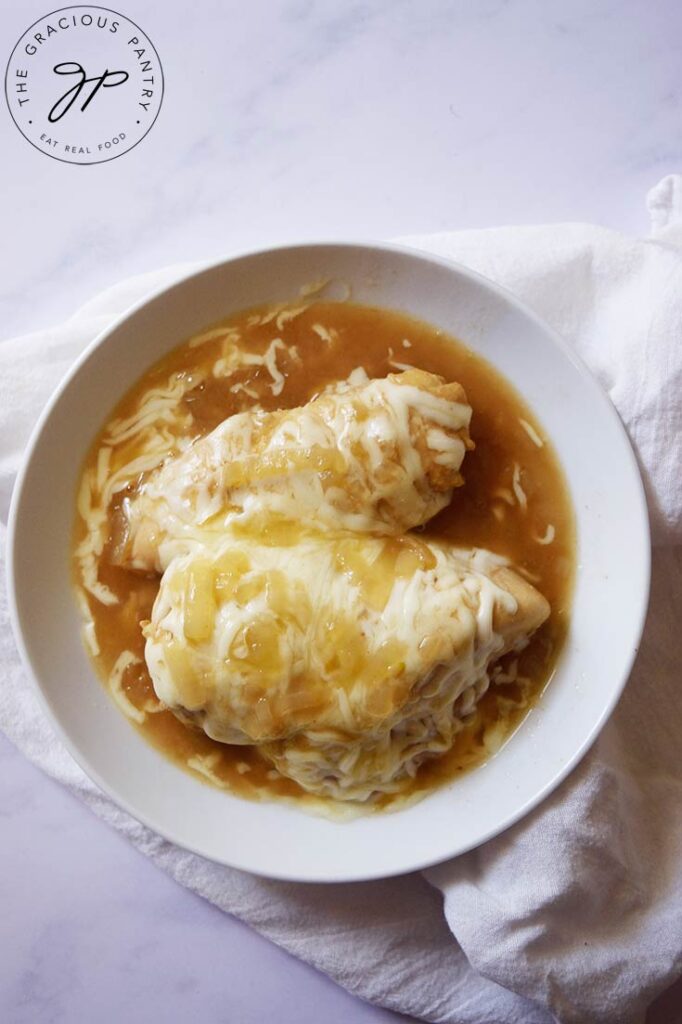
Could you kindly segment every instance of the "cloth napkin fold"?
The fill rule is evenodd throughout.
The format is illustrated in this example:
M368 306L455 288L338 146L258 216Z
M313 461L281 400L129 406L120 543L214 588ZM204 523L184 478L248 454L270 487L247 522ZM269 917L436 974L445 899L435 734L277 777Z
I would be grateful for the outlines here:
M121 811L89 781L57 740L29 691L11 636L5 583L4 539L10 495L28 433L54 386L93 336L144 294L183 275L190 267L175 267L126 281L94 299L60 327L0 343L0 663L0 727L29 758L68 787L180 883L243 920L363 998L442 1024L625 1024L642 1021L647 1004L682 971L682 789L680 669L682 657L682 529L682 265L682 177L669 176L648 194L653 237L636 241L602 228L573 224L481 230L406 239L412 245L459 261L511 289L561 332L589 364L619 409L641 462L656 544L650 613L640 654L622 701L593 749L555 794L519 824L478 849L419 875L352 885L300 885L265 880L210 863L163 840Z

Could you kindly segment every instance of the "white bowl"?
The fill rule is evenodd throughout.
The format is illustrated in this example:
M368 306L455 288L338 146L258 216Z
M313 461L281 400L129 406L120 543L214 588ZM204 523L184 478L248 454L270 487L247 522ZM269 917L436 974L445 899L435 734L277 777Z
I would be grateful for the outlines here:
M93 780L128 812L173 842L221 863L273 877L310 881L359 880L411 871L461 853L500 833L541 801L583 756L616 704L629 673L642 630L648 595L650 552L646 505L634 455L615 411L587 370L556 334L509 294L460 266L405 248L383 245L317 244L256 252L203 269L139 304L93 342L56 392L35 429L13 497L9 547L13 622L19 647L47 714L72 754ZM148 366L189 335L230 313L257 303L292 299L303 284L328 277L350 284L354 301L405 310L457 336L499 368L527 399L556 447L568 479L577 516L579 562L570 635L556 675L539 705L493 760L403 811L335 824L284 805L248 802L201 784L160 755L130 726L97 680L80 640L79 617L71 592L70 547L77 479L87 448L115 403Z

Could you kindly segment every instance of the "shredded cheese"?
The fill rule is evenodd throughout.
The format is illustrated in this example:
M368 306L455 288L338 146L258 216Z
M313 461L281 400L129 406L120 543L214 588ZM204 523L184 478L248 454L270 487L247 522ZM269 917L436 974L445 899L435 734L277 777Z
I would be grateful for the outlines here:
M223 788L226 784L216 774L214 770L221 759L221 754L218 750L212 753L203 755L199 754L194 755L187 760L187 766L199 774L202 775L214 785Z
M307 304L296 307L290 307L285 309L278 313L276 320L276 326L278 330L282 330L286 324L299 316L308 308Z
M540 448L544 447L544 442L535 429L529 422L522 418L519 418L519 422L530 438L535 445Z
M135 436L151 425L158 425L163 422L174 422L178 405L187 391L196 386L202 379L197 375L172 374L165 387L151 389L145 393L134 413L125 420L114 420L109 425L105 442L110 445L119 445Z
M224 337L234 343L238 342L240 338L240 333L236 329L221 327L212 329L192 338L189 343L189 348L196 348L208 342Z
M142 661L127 649L119 655L109 676L108 685L113 698L125 715L138 724L142 724L146 718L146 714L132 703L123 689L122 682L123 677L128 668Z
M408 371L416 369L413 365L400 362L396 360L390 360L389 363L390 366L400 371Z
M318 323L316 323L311 326L311 330L321 338L326 343L330 345L338 339L338 333L334 328L329 329Z
M328 278L324 279L318 279L317 281L311 282L300 287L299 294L302 297L309 297L317 294L323 290L329 283L331 279Z
M242 382L238 382L232 385L231 385L229 389L231 393L235 394L242 392L253 399L257 399L260 397L257 391Z
M554 542L556 532L553 524L549 524L546 529L545 534L541 537L535 537L536 542L541 545L548 545Z
M273 380L269 385L272 394L276 397L280 395L284 387L285 378L278 366L276 354L278 350L289 352L288 346L279 338L274 338L262 355L242 351L234 347L225 357L214 364L213 373L214 377L229 377L237 369L244 366L262 366L267 370Z
M274 320L279 314L282 309L282 304L277 304L268 313L261 316L257 322L260 326L265 326Z
M101 603L108 607L119 603L118 598L109 587L99 581L98 576L98 556L103 545L103 530L99 530L96 534L86 537L86 541L77 548L76 555L79 565L83 587ZM99 553L95 549L95 544L100 547Z
M76 587L76 600L82 615L83 621L81 629L83 640L92 657L97 658L100 653L100 647L96 633L96 625L85 593L80 587Z
M521 485L521 470L519 464L514 463L512 486L514 494L519 505L523 511L526 511L528 504L527 497Z
M270 387L272 393L275 397L280 395L284 387L285 379L278 367L276 357L276 353L278 349L287 351L287 347L281 339L275 338L270 344L264 355L264 364L271 376L273 381Z
M96 482L97 490L101 493L105 485L108 474L111 461L112 448L104 444L99 450L97 459Z

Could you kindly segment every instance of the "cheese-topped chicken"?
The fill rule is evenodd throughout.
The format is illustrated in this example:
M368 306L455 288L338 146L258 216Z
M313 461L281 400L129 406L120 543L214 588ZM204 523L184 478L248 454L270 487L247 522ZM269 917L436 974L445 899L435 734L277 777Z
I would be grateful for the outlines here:
M427 755L448 750L462 720L489 686L488 665L505 652L522 649L550 612L546 599L495 555L479 550L463 550L413 536L389 537L311 531L283 523L267 536L228 529L219 544L175 559L165 571L146 634L146 660L158 697L180 717L201 727L210 737L230 744L255 744L280 772L320 796L359 801L399 789Z
M302 407L272 412L251 411L233 415L179 456L170 459L149 476L136 498L124 500L125 540L118 554L119 563L138 570L162 572L175 556L203 544L210 535L219 536L236 514L268 511L313 526L397 535L424 523L449 503L453 489L463 483L460 470L466 450L473 447L468 431L472 411L461 386L419 369L378 379L333 387Z

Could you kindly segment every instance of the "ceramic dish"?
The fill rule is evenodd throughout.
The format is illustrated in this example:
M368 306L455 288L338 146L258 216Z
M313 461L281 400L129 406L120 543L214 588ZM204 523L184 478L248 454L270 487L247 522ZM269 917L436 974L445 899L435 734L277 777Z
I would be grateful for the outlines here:
M634 455L615 411L590 374L560 338L512 296L481 277L451 263L408 249L388 245L312 244L248 254L199 271L137 305L92 343L53 397L35 429L14 494L9 535L10 589L16 639L44 708L71 753L91 778L123 808L171 841L218 862L273 877L313 882L368 879L411 871L471 849L513 824L553 790L585 753L613 709L627 679L638 645L647 605L649 578L649 536L645 499ZM335 823L282 804L246 801L201 784L151 748L118 711L97 679L81 642L78 611L71 597L70 552L76 483L87 449L109 410L151 363L199 329L247 306L293 299L303 285L324 277L351 287L354 301L408 312L458 337L501 371L529 403L555 447L569 483L577 522L577 572L570 632L555 676L540 701L509 741L490 761L402 811Z

